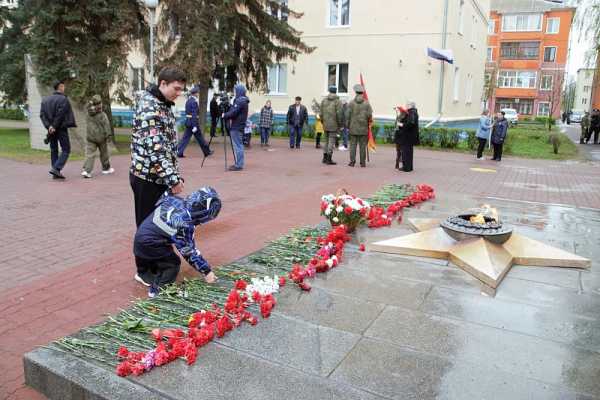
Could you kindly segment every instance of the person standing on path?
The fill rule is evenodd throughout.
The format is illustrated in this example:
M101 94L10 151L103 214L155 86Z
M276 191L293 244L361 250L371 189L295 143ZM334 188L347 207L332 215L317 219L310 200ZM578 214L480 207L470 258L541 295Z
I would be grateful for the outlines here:
M591 114L590 121L589 136L593 135L593 142L594 144L598 144L598 136L600 132L600 110L596 109L593 109Z
M396 156L395 169L400 170L400 162L402 162L402 148L403 142L405 138L405 130L404 125L406 121L406 117L408 113L405 107L399 106L395 108L397 112L396 123L396 128L394 136L394 142L396 145Z
M492 122L489 116L489 112L487 109L483 111L481 117L480 116L479 126L476 132L476 136L479 142L477 153L477 160L484 160L483 153L485 146L490 135L490 131L492 126Z
M235 164L229 167L229 171L241 171L244 167L244 147L242 141L242 134L244 130L248 116L248 105L250 101L246 95L246 87L242 84L236 84L234 88L235 94L235 98L232 107L225 113L221 116L225 120L231 120L230 133L235 155Z
M413 171L413 152L414 146L420 144L419 133L419 118L415 102L409 101L406 106L407 110L407 115L401 123L401 127L404 130L401 149L402 151L402 172L409 172Z
M194 136L200 147L205 157L209 157L213 153L204 139L198 117L199 111L199 106L198 99L199 87L194 85L190 91L190 95L185 105L186 119L185 125L186 127L185 132L178 145L178 157L183 158L184 156L184 152L192 136Z
M269 139L273 123L273 110L271 106L271 101L267 100L265 104L262 108L260 112L259 126L261 139L261 146L269 146Z
M502 111L497 114L497 118L492 128L491 141L494 148L493 151L493 156L492 160L497 161L501 161L502 153L503 149L503 145L506 139L508 127L508 122L504 117L505 113Z
M111 167L109 157L108 142L111 136L113 135L108 117L102 110L102 100L100 95L94 95L88 105L88 113L86 121L86 158L81 175L85 178L92 178L92 171L94 166L96 149L99 151L103 174L113 174L115 170Z
M589 112L586 111L582 117L580 125L581 127L580 144L583 144L588 142L590 138L589 132L590 126L590 119Z
M40 117L44 126L47 130L46 143L49 143L51 156L51 168L49 172L53 179L66 179L61 172L68 160L71 148L69 139L68 128L73 128L77 126L70 102L65 94L65 86L64 81L56 81L53 86L55 90L53 94L43 99L41 104ZM59 156L59 144L61 151Z
M356 146L359 145L360 157L360 167L366 167L366 156L369 124L372 119L372 108L369 102L363 97L364 89L359 83L353 87L356 94L355 98L349 103L347 113L345 120L349 130L350 140L350 159L349 166L354 168L356 161Z
M182 94L186 81L185 74L178 69L169 67L161 70L158 76L158 85L152 84L146 89L136 94L131 141L131 152L130 183L134 197L136 226L140 226L144 219L154 211L157 200L167 191L177 195L182 192L184 188L183 180L179 171L177 157L177 146L176 121L172 109L175 100Z
M308 121L308 115L307 108L301 104L301 100L302 100L300 96L296 96L294 104L290 105L287 114L287 123L289 127L290 143L290 148L294 148L299 149L301 144L302 134L304 124Z
M323 149L323 164L332 165L338 164L332 160L333 151L335 146L335 139L341 129L342 129L344 120L343 117L342 104L336 93L337 89L335 85L328 88L329 93L327 97L322 100L320 107L320 114L323 125L325 142Z
M215 93L214 92L212 100L210 102L209 106L211 121L211 127L210 134L211 138L216 136L216 131L220 115L220 109L219 105L217 101L218 95L219 94Z

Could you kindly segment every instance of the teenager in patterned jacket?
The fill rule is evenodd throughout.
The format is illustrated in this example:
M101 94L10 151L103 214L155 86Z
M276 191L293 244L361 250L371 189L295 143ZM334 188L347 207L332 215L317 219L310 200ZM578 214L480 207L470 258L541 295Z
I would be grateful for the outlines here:
M183 182L177 165L177 145L176 122L174 115L171 109L175 100L183 91L186 82L186 78L183 72L174 68L163 68L158 75L158 85L150 85L147 89L136 94L131 143L131 153L130 184L134 195L136 224L138 227L147 216L154 211L155 204L165 191L177 194L183 192Z
M185 198L169 195L165 195L160 199L154 212L147 217L139 227L136 233L134 241L134 253L138 272L134 278L139 282L149 287L149 297L155 297L163 286L174 282L180 269L180 259L173 249L173 244L177 250L192 267L203 274L205 280L209 283L214 283L216 277L207 261L203 257L197 248L194 240L195 226L209 222L216 218L221 208L221 202L216 191L210 187L203 187Z

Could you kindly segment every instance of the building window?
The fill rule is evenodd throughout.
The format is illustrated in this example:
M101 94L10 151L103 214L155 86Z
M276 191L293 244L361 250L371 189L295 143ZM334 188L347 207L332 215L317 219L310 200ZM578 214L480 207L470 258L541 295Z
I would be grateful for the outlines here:
M553 76L551 75L543 75L541 79L540 89L548 91L548 90L552 90L553 82Z
M493 49L492 47L488 47L487 50L487 62L493 62Z
M276 64L268 67L268 86L269 94L287 94L287 64Z
M348 93L348 63L340 63L336 64L327 64L327 86L326 91L329 86L336 86L339 94L344 94Z
M460 0L458 14L458 33L462 35L464 32L464 0Z
M538 105L538 111L537 115L540 116L549 116L550 112L550 103L548 102L539 102Z
M502 18L502 32L514 32L537 31L542 31L542 14L513 14L511 15L504 15Z
M454 101L459 101L460 81L460 71L459 67L455 67L454 72L454 80L453 97Z
M145 87L145 73L144 68L132 68L132 85L133 91L139 91L144 89Z
M279 0L278 5L274 5L268 6L268 12L275 18L282 21L287 21L288 19L289 14L288 9L288 0Z
M350 0L329 0L329 26L335 27L336 26L350 26Z
M503 98L496 100L496 113L503 109L507 108L516 110L518 114L525 115L532 115L533 111L533 99L510 99Z
M545 47L544 50L544 62L555 62L556 60L556 47Z
M536 88L536 71L523 71L509 70L507 71L500 71L498 78L498 87L505 88Z
M582 105L586 105L587 103L587 99L586 98L582 98Z
M489 21L488 26L488 34L493 35L491 34L495 34L496 20L493 20L493 19Z
M501 43L501 47L500 52L501 58L508 59L539 59L539 46L540 42L505 42Z
M547 24L546 33L549 34L559 34L560 18L548 18L547 20Z
M466 101L467 105L472 103L473 87L473 78L472 74L467 74L466 91Z

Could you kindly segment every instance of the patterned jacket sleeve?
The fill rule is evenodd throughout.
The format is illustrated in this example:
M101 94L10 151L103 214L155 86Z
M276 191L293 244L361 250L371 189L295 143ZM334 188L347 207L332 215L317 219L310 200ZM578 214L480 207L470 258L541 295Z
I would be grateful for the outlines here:
M200 252L196 247L194 238L195 226L190 222L178 228L177 232L174 236L174 244L178 251L193 268L205 275L212 271L208 262L203 257Z
M150 170L155 169L157 174L162 178L169 187L177 185L180 181L178 169L176 165L172 162L172 158L167 155L169 140L164 133L156 110L147 110L144 116L144 123L136 129L136 135L139 139L137 146L136 152L144 158L150 160L150 164L148 167Z

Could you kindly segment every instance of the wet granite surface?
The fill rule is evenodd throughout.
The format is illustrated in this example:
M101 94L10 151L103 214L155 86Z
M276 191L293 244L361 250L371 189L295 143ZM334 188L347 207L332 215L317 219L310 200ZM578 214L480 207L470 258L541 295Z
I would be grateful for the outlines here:
M411 233L406 223L376 230L360 228L341 266L312 280L313 289L309 294L288 286L278 297L278 304L272 317L255 327L244 327L200 350L197 364L190 367L181 362L175 362L138 378L117 379L112 372L70 356L40 349L25 356L27 382L52 398L69 399L74 398L241 399L534 399L600 399L600 270L596 270L600 254L600 211L527 203L488 200L455 195L438 199L407 211L404 217L441 218L487 202L498 208L504 223L512 224L519 233L592 259L592 270L514 266L492 296L483 292L480 282L455 266L444 261L422 258L358 252L356 245ZM76 379L80 373L87 373L87 380ZM116 390L106 391L107 384Z

